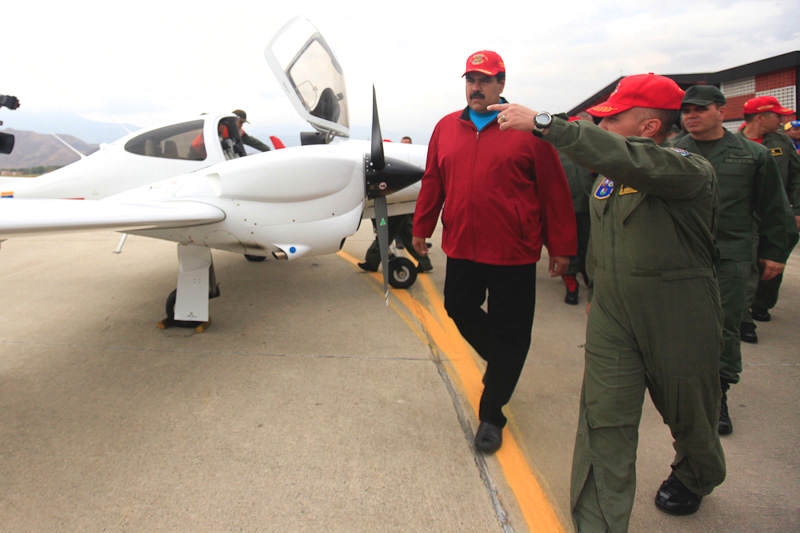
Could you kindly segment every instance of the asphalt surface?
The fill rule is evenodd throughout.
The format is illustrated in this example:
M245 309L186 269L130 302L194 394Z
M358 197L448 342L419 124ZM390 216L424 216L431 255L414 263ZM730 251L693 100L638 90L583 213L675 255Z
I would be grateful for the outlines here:
M434 272L422 276L410 290L393 294L387 307L377 278L354 267L372 239L369 223L345 243L345 254L281 262L249 263L236 254L213 252L222 295L211 303L212 324L204 334L186 329L157 330L167 295L175 286L177 267L175 244L131 236L121 256L112 253L120 236L111 232L13 239L2 244L0 260L0 531L429 531L446 532L521 531L570 531L568 485L583 362L584 292L579 306L565 306L561 281L547 278L543 262L539 267L533 343L523 375L507 411L510 421L504 448L486 459L471 448L481 363L461 344L439 308L445 259L437 245L432 252ZM800 333L794 313L800 308L800 255L794 253L771 322L758 325L759 345L744 345L743 381L728 393L735 432L722 440L728 461L728 480L705 499L697 515L679 518L663 515L652 503L657 486L668 474L672 453L670 435L648 398L640 430L637 495L630 531L800 531L800 401Z

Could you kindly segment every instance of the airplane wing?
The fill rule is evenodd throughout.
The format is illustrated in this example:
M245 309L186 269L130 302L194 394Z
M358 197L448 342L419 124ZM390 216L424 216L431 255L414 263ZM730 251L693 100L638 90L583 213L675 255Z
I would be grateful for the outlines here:
M219 208L200 202L182 200L178 201L127 202L109 201L46 199L1 199L0 204L0 240L19 235L52 233L73 231L102 230L129 231L160 228L171 228L213 223L225 219L225 213Z

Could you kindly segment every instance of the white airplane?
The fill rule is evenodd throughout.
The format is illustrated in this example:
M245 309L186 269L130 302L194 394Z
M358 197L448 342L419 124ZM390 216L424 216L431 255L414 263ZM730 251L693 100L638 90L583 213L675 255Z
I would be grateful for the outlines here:
M68 166L37 178L3 179L0 184L0 242L11 237L39 233L109 229L176 242L178 250L178 288L167 297L167 318L160 325L201 326L209 321L209 299L220 295L214 274L211 249L242 253L252 260L291 260L304 256L333 253L341 249L345 239L356 232L363 218L376 218L385 280L397 287L409 287L417 277L413 262L401 257L388 261L386 216L413 212L426 157L426 146L382 142L374 91L372 141L339 140L349 136L348 106L343 72L324 38L308 20L297 18L284 25L265 49L267 61L298 112L317 130L301 135L304 145L245 156L233 114L203 115L189 120L135 132ZM232 133L223 139L223 127Z

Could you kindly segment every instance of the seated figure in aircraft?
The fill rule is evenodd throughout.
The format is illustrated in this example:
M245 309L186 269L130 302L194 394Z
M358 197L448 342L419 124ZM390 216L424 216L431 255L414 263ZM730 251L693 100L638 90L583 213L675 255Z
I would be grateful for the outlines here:
M244 122L248 122L246 119L246 112L240 109L236 109L232 113L237 116L238 136L230 132L227 125L221 122L218 126L218 132L220 140L224 143L228 138L234 141L234 149L239 156L246 156L244 149L238 141L254 148L262 152L271 150L271 148L256 138L247 134L242 127ZM202 132L191 142L190 154L190 158L200 160L205 159L206 153L204 140Z
M239 126L241 139L243 143L254 148L262 152L270 150L270 147L254 137L247 134L243 129L243 123L250 123L247 120L247 116L245 110L237 109L231 112L239 117L238 126ZM223 130L221 133L224 139L227 135L227 127L223 126Z

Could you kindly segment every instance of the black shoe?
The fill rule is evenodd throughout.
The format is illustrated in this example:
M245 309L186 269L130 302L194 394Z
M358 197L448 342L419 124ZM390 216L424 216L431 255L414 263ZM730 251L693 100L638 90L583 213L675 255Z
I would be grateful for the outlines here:
M374 265L367 262L360 262L357 266L363 270L371 272L377 272L378 268L378 265Z
M425 273L433 271L433 267L429 260L426 262L420 262L417 267L417 272L420 273Z
M746 323L744 322L740 324L740 338L742 342L745 342L755 344L759 341L755 330L756 329L755 325L751 323Z
M497 451L502 446L502 429L490 423L481 421L474 439L474 444L477 450L485 454L491 454Z
M762 322L767 322L771 320L771 316L768 310L760 308L752 307L751 310L751 317L755 320Z
M727 403L727 391L729 388L729 383L722 381L722 394L719 420L718 427L718 435L728 435L732 433L732 422L730 418Z
M655 497L655 504L657 508L669 514L676 515L687 515L695 513L699 508L702 498L703 497L692 493L672 472L669 477L662 483Z
M577 286L575 291L571 291L567 290L564 301L568 304L571 305L577 305L578 303L578 291Z

